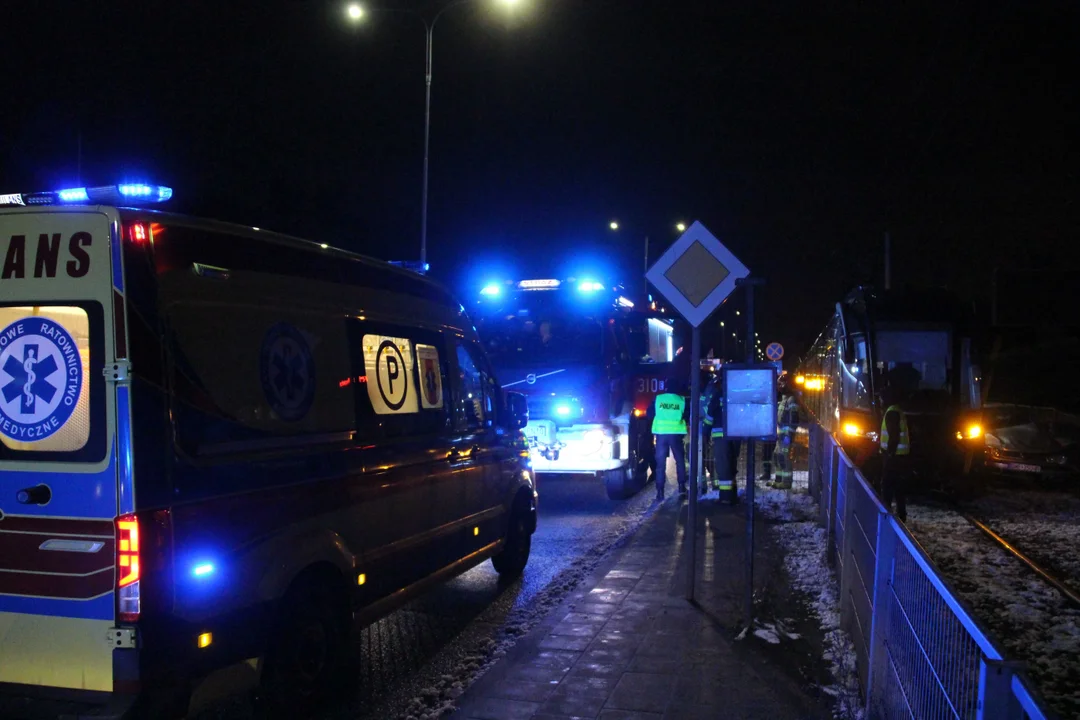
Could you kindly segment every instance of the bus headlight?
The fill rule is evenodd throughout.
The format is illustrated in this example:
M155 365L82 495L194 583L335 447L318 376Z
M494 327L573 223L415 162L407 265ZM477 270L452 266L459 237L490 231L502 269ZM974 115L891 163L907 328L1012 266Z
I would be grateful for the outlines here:
M974 440L982 437L982 429L980 424L970 424L963 432L959 431L957 433L957 440Z

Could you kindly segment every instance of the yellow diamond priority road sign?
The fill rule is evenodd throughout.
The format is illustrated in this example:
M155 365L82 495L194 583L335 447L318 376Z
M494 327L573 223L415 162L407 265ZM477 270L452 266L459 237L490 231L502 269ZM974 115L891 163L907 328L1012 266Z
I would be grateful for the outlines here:
M647 272L646 277L692 326L698 327L716 310L733 291L737 281L749 275L749 270L699 222L694 222Z

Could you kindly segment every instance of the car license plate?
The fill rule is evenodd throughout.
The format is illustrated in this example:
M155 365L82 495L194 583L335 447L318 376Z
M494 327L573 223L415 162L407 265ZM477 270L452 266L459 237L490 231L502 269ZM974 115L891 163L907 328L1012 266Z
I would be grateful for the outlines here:
M529 423L525 430L526 437L534 438L539 442L550 443L550 435L548 423L541 422L539 423Z
M1018 463L997 463L997 467L1007 470L1018 472L1035 473L1039 473L1041 470L1040 466Z

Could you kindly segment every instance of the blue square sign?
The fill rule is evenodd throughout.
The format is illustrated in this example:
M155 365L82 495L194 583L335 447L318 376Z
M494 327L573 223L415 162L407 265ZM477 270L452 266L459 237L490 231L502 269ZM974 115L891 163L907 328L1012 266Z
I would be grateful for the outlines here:
M777 420L776 371L772 364L745 365L729 365L724 365L724 425L726 438L735 439L775 440Z

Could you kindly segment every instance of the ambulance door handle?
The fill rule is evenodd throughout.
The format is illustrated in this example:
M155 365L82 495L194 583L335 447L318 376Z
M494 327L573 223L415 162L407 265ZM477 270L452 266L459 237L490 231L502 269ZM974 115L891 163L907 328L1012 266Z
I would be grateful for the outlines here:
M51 500L51 489L46 485L40 484L36 486L19 490L16 497L17 501L22 504L35 505L47 505Z
M451 449L446 459L450 462L458 462L475 458L480 453L480 449L479 445L474 445L469 450L467 455L463 455L459 449L455 447Z

